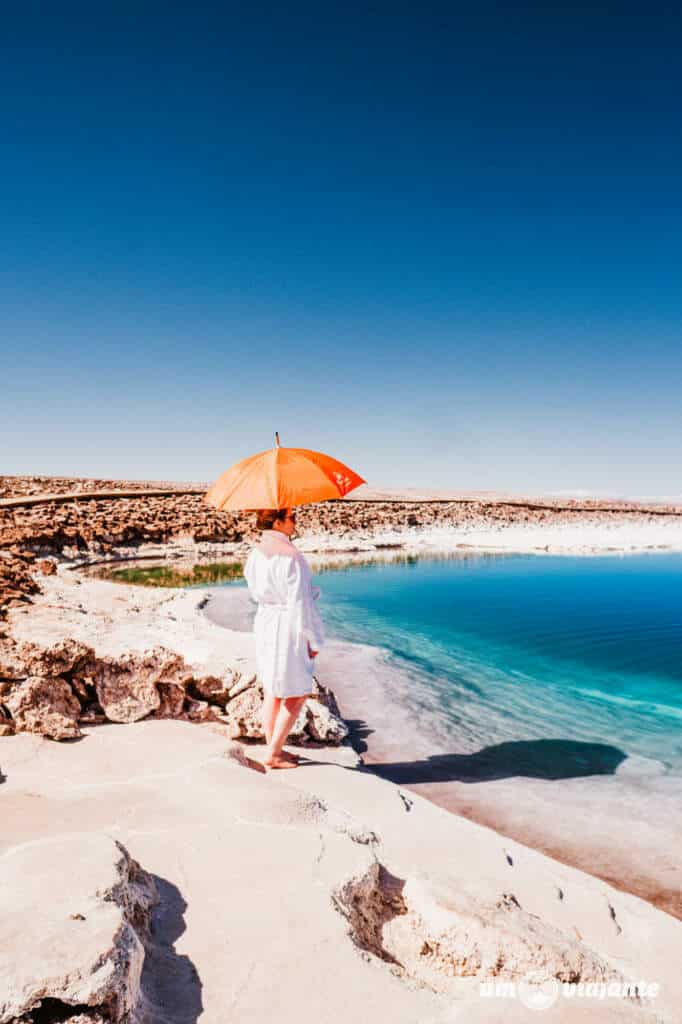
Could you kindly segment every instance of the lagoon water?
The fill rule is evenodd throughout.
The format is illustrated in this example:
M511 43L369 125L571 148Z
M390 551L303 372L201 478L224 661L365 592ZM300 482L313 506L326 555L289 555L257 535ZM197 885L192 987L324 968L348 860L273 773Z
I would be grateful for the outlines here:
M432 734L446 750L467 750L508 740L554 738L611 743L628 754L650 759L664 770L682 774L682 555L655 554L583 558L517 555L481 555L359 567L327 573L319 580L324 594L323 610L330 632L341 639L381 648L383 664L401 678L400 704L425 726L424 715L433 714Z
M630 890L682 918L679 851L682 836L682 555L661 553L591 557L471 553L437 557L405 558L316 571L322 611L330 641L319 654L317 677L334 691L367 767L447 808ZM230 583L215 593L206 610L210 618L231 628L250 629L253 612L244 587Z
M682 774L682 554L655 554L591 557L475 554L413 558L356 565L319 572L321 609L332 643L320 656L320 675L350 699L353 712L362 714L379 748L395 750L409 740L409 746L440 753L466 753L508 741L552 739L608 744L632 758L643 772Z

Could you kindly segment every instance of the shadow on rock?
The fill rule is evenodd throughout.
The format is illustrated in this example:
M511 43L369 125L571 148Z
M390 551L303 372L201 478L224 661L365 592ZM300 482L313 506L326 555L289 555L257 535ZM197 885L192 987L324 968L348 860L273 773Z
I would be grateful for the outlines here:
M411 784L456 781L467 783L484 782L516 777L522 777L554 780L613 774L626 757L624 752L610 745L558 739L554 740L512 741L484 748L476 753L435 755L415 761L367 764L362 770L371 772L396 783Z
M161 900L152 913L152 937L146 944L146 952L141 981L143 1012L140 1016L144 1024L195 1024L203 1010L202 995L202 984L195 966L188 956L179 954L174 949L175 942L185 930L184 913L188 905L177 887L158 875L153 875Z
M353 749L359 754L365 753L369 748L365 740L375 732L364 719L351 719L345 718L344 720L349 729L349 734L348 738Z

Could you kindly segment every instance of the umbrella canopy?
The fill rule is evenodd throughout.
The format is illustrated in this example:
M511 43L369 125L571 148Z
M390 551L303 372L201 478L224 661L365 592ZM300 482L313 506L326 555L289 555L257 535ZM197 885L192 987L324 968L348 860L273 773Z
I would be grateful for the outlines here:
M344 464L326 454L306 449L281 447L276 434L276 447L249 457L233 465L215 481L206 494L205 501L213 507L223 510L278 509L342 497L366 481Z

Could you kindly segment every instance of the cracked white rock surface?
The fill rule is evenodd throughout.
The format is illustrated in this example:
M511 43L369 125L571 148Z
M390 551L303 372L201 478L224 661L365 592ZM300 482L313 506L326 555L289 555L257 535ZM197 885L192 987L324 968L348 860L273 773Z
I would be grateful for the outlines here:
M0 1024L9 1024L50 997L71 1006L106 1007L109 1020L127 1021L137 1005L144 958L143 938L157 892L152 879L133 864L125 849L104 832L61 832L10 846L0 857Z
M491 910L506 893L543 924L584 945L619 971L662 984L655 1008L660 1020L672 1021L682 997L677 961L682 925L643 902L411 795L408 809L397 786L359 769L357 756L347 747L302 751L307 763L294 770L263 774L245 767L229 754L227 741L211 728L169 719L122 725L85 726L82 740L58 744L27 733L0 740L0 768L7 780L0 787L3 815L0 854L15 856L20 844L80 831L121 840L133 858L154 875L162 902L154 912L154 944L144 961L138 1015L141 1024L259 1024L273 1017L302 1024L334 1024L353 1019L400 1022L499 1021L501 1008L479 998L477 977L451 978L446 991L435 992L418 977L357 947L350 938L348 921L334 906L334 894L348 881L365 875L377 861L403 882L416 921L420 916L432 931L460 907L472 908L495 928ZM545 1021L655 1020L651 1008L584 1004L568 1019L563 1003L542 1015ZM505 1020L527 1020L516 1003L503 1006Z

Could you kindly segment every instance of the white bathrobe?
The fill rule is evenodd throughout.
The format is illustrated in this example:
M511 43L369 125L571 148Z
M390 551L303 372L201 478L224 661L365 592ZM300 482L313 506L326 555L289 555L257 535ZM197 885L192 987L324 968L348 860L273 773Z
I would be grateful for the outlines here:
M254 626L258 675L265 690L278 697L304 696L312 694L312 677L315 659L309 656L308 647L317 652L324 643L324 628L314 600L319 596L318 588L313 587L311 571L305 558L288 537L279 531L267 530L262 533L261 542L249 554L243 571L252 599L258 603Z

